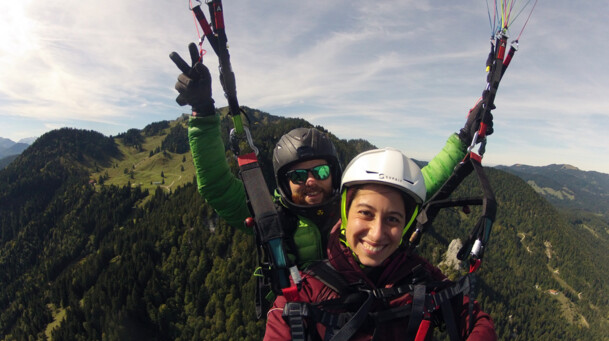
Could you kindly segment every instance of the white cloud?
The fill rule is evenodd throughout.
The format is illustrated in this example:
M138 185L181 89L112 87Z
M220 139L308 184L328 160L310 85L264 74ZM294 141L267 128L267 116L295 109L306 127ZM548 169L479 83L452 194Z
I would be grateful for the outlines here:
M466 113L485 86L484 62L487 54L490 29L485 4L477 2L441 3L430 1L311 1L289 2L269 0L255 1L236 0L225 3L225 17L240 103L276 114L295 115L324 126L342 138L365 138L380 146L394 144L418 158L430 158L442 145L446 136L463 124ZM188 42L196 39L196 26L184 3L109 0L104 2L65 0L39 2L28 0L0 4L0 27L4 33L0 38L0 119L13 125L12 131L23 133L16 123L19 119L41 129L71 124L78 126L97 126L108 135L159 120L174 118L187 109L176 106L173 87L178 71L167 56L173 49L186 57ZM601 66L606 52L601 4L557 0L551 4L540 2L520 41L521 48L502 82L497 99L496 134L490 139L502 153L486 157L507 161L526 157L522 150L535 150L533 161L548 163L585 163L575 155L589 155L590 150L607 173L607 144L604 131L609 123L607 69ZM225 105L217 77L217 60L206 42L208 53L204 60L212 72L216 104ZM10 131L2 130L0 136L10 137Z

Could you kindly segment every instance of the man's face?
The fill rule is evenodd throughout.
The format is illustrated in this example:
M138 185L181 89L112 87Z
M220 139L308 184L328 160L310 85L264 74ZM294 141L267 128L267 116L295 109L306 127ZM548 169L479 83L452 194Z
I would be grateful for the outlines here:
M293 165L287 172L288 180L292 196L292 202L299 205L312 205L322 203L332 195L332 176L327 161L322 159L316 159L301 162Z

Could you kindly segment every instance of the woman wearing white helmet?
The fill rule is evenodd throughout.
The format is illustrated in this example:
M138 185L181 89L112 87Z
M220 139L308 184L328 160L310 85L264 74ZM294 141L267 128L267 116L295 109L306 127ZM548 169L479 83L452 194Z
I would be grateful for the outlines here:
M415 219L420 205L425 201L426 189L423 176L420 169L417 165L398 150L391 148L386 148L364 152L355 157L350 163L345 171L341 183L342 198L341 203L341 226L342 240L352 251L360 263L366 266L379 266L387 258L397 250Z
M304 303L291 302L287 309L285 297L279 297L267 316L266 340L286 340L298 337L292 332L304 329L310 339L328 339L334 336L338 339L379 340L401 340L410 339L423 340L432 337L428 329L445 323L452 326L459 339L478 340L497 340L491 317L481 311L477 303L473 303L471 315L468 310L469 300L467 296L454 296L451 301L458 309L447 314L439 301L433 301L431 292L441 292L451 284L440 271L422 258L408 251L403 242L408 236L421 204L425 201L426 190L423 175L416 164L396 149L386 148L364 152L355 157L345 169L341 183L341 221L333 228L328 247L328 261L311 267L309 271L303 274L300 298ZM414 284L419 284L424 290L417 293Z

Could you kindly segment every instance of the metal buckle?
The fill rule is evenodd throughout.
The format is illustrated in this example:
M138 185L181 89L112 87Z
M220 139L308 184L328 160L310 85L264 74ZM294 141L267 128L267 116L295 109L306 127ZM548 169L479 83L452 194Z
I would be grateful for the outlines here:
M239 143L244 140L244 136L241 134L237 134L234 127L230 132L229 140L231 147L231 149L235 155L240 155L241 151L239 147ZM247 140L249 146L256 156L258 156L259 152L256 146L254 144L248 127L243 127L245 134L245 140Z

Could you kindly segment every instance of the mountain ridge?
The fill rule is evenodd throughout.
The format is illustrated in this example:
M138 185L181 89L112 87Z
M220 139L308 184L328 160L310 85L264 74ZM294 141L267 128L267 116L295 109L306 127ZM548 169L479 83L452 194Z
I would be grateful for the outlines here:
M558 207L563 208L583 210L604 215L609 219L609 174L606 174L594 171L582 171L570 165L558 164L539 167L523 165L503 166L498 166L495 168L504 170L520 177L524 180L553 204Z
M0 169L2 169L11 162L34 142L37 138L25 138L15 142L10 139L0 137Z

